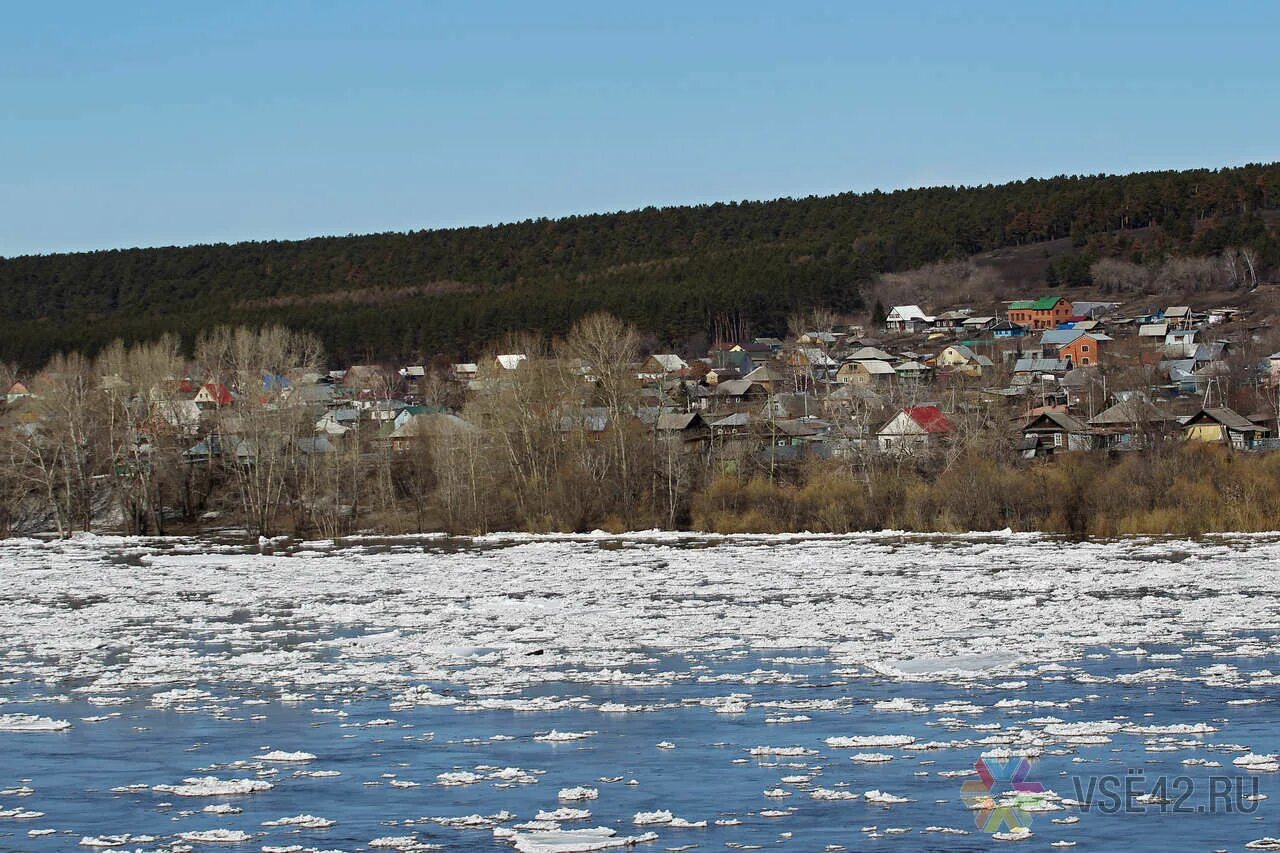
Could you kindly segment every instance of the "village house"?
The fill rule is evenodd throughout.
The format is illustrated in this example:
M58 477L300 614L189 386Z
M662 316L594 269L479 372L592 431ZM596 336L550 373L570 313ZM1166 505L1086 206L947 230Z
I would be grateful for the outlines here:
M893 306L886 316L885 325L888 330L900 332L918 332L926 329L932 324L932 319L928 316L916 305Z
M1073 316L1071 303L1063 297L1048 296L1033 300L1021 300L1010 303L1007 314L1008 320L1035 330L1053 329Z
M1198 330L1192 329L1182 329L1178 330L1170 329L1165 335L1163 350L1164 355L1169 358L1183 358L1194 357L1198 347L1196 339L1198 335Z
M814 395L800 392L775 394L768 398L761 409L761 415L766 418L775 419L796 419L813 417L824 411L820 402Z
M768 341L776 340L778 339L758 339L750 342L738 342L722 345L726 349L731 352L742 352L755 359L769 359L775 351ZM780 349L782 341L777 341Z
M342 373L339 383L342 387L356 393L368 393L385 390L389 385L385 370L375 365L352 365Z
M889 385L896 376L896 372L893 366L886 361L875 359L861 359L845 362L836 373L834 379L839 383L851 383L867 387Z
M1264 368L1266 372L1268 384L1276 386L1280 385L1280 352L1276 352L1268 356L1264 362Z
M520 365L528 360L527 355L522 353L516 353L514 354L500 354L495 357L495 367L500 370L511 371L518 369Z
M965 335L978 334L993 329L999 321L997 317L993 316L972 316L963 321L962 328Z
M1086 321L1095 321L1109 314L1119 307L1119 303L1113 302L1091 301L1080 300L1072 303L1073 318L1079 318Z
M953 425L936 404L906 408L900 411L887 423L877 431L877 440L881 451L910 453L926 448L941 437L954 431Z
M1054 358L1045 358L1028 356L1016 359L1012 372L1015 377L1022 376L1031 376L1048 375L1054 378L1060 377L1072 368L1068 361Z
M1168 324L1163 322L1155 322L1141 324L1137 333L1139 338L1154 338L1163 339L1167 336L1169 328Z
M654 354L646 358L639 368L639 374L646 379L661 378L669 375L680 374L689 369L689 364L676 354Z
M776 388L780 387L783 377L767 365L761 365L745 375L742 378L748 381L759 384L769 393L773 393Z
M927 383L932 375L932 368L916 359L893 366L898 382L907 385L919 385Z
M789 366L808 373L814 378L825 378L829 372L835 369L838 363L819 347L796 347L786 355L786 362Z
M1048 330L1043 333L1040 340L1042 357L1070 361L1074 366L1081 367L1097 366L1101 361L1101 348L1103 343L1112 339L1104 334L1070 329L1063 330Z
M216 409L230 405L235 399L234 395L226 386L219 383L206 383L199 388L194 397L194 402L203 410Z
M13 403L21 399L32 396L31 392L26 384L19 380L17 380L12 383L7 392L6 399L8 403Z
M935 316L932 321L931 325L934 330L946 331L954 330L962 327L969 318L971 312L965 308L958 310L949 310Z
M704 446L710 437L710 427L699 413L669 413L665 412L658 415L654 427L659 437L664 439L681 441L687 449L696 450Z
M709 426L712 442L723 442L731 439L745 437L749 432L752 422L751 416L745 412L737 412L710 422Z
M1170 329L1188 329L1192 324L1192 312L1188 306L1172 306L1165 309L1163 313L1163 318Z
M935 363L940 372L945 372L951 375L957 375L975 378L981 377L985 369L993 368L993 363L989 357L975 353L971 348L963 344L954 344L944 348L935 359Z
M714 387L713 399L717 408L732 408L744 406L760 402L768 396L768 392L758 383L745 379L725 380Z
M1025 326L1006 319L995 323L990 329L994 338L1001 339L1021 338L1027 334L1028 330Z
M818 346L826 348L830 348L836 344L838 340L837 336L833 332L815 331L809 331L804 333L797 338L797 343L806 346Z
M189 435L198 434L201 426L201 417L203 410L195 399L175 398L164 398L156 400L154 408L161 422L182 433Z
M1034 416L1022 426L1021 431L1026 439L1032 440L1023 446L1024 456L1051 456L1064 451L1082 451L1092 449L1092 438L1087 425L1064 411L1048 410Z
M474 433L478 430L474 424L456 415L438 412L418 413L404 421L387 436L392 448L397 451L403 451L413 448L416 443L425 438L460 438Z
M1089 420L1089 426L1096 438L1096 444L1102 450L1132 450L1148 446L1156 438L1168 436L1179 428L1177 416L1158 407L1143 397L1136 395L1127 395Z
M723 381L739 379L744 378L738 368L734 367L713 367L708 370L704 377L707 384L713 386Z
M314 428L317 433L323 433L332 438L342 438L359 427L359 411L353 407L335 407L327 411L316 420Z
M1266 437L1269 432L1267 428L1253 423L1229 408L1223 407L1203 408L1183 423L1184 436L1190 441L1214 442L1226 444L1240 450L1253 448L1259 439Z
M883 350L872 346L864 345L853 351L846 358L846 360L873 360L892 361L894 356Z

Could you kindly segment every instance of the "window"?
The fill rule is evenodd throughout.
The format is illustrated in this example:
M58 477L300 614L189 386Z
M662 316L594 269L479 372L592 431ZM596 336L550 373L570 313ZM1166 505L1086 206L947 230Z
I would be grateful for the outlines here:
M1081 358L1081 362L1082 366L1087 366L1091 363L1089 357L1085 356Z
M1081 351L1082 353L1086 353L1090 351L1090 348L1088 344L1082 344L1081 347Z

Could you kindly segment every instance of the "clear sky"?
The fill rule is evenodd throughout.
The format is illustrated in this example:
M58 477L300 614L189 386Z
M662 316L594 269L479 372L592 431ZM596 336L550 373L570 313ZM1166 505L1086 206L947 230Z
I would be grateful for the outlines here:
M0 33L0 255L82 249L297 237L484 223L656 205L942 184L995 182L1029 176L1229 165L1280 159L1280 3L1271 2L776 2L373 2L58 2L6 3Z

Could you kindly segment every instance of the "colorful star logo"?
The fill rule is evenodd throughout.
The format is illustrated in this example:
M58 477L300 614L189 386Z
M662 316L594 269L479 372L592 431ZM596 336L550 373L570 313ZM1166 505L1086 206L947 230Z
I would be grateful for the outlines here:
M1042 793L1044 789L1040 783L1027 781L1033 764L1028 758L981 758L974 764L979 778L968 781L962 786L962 799L975 813L975 823L982 831L994 833L1028 827L1031 821L1030 814L1019 807L1027 800L1039 800L1034 795ZM996 799L997 787L1004 789L1011 789L1018 794L1033 795L1026 798L1015 796L1012 801Z

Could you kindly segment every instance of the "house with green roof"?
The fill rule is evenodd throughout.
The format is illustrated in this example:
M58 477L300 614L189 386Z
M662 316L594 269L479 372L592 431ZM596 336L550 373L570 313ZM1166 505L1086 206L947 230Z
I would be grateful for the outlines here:
M1063 297L1050 296L1031 300L1021 300L1010 303L1008 310L1008 320L1012 322L1034 330L1055 329L1059 324L1068 321L1072 315L1072 303Z

